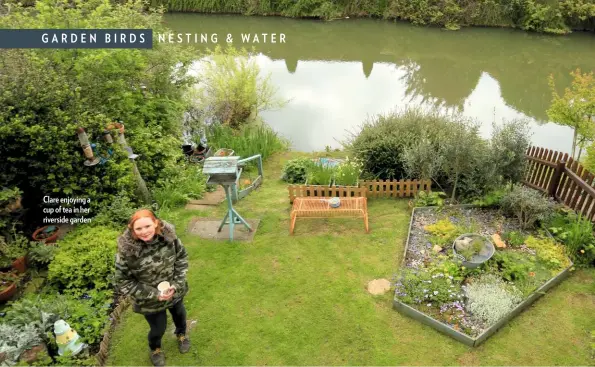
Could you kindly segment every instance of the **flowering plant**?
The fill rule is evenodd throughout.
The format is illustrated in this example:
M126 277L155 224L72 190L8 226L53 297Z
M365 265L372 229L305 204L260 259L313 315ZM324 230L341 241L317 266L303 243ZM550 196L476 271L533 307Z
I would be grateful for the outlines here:
M361 164L355 160L349 160L348 156L345 161L338 166L335 176L335 185L357 186L359 178L362 172Z
M462 299L462 295L460 283L453 276L440 272L432 273L424 269L410 269L408 268L403 270L400 278L396 284L395 295L400 301L409 304L424 304L429 307L436 306L449 302Z

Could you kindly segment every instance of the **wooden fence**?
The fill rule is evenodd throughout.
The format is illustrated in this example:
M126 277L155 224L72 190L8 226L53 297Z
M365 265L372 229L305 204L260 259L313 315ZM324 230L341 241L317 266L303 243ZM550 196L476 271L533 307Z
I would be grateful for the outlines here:
M378 180L376 181L364 181L360 182L360 187L364 187L368 189L367 198L390 197L409 197L414 196L421 191L431 192L431 180Z
M566 153L560 152L538 147L530 147L527 152L526 156L528 163L522 183L530 187L547 194L559 202L590 219L595 221L595 191L593 184L595 176Z
M348 186L332 187L321 185L288 185L289 197L291 203L293 203L295 197L366 197L366 188L362 187Z
M295 197L366 197L370 198L387 197L409 197L414 196L421 191L431 191L431 181L427 180L380 180L378 181L360 181L359 186L342 186L332 187L320 185L288 185L290 202L293 202Z

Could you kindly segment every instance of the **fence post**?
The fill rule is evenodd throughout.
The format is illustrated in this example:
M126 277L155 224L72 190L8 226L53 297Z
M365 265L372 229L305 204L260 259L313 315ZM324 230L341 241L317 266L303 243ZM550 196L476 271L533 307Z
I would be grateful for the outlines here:
M556 198L556 194L560 181L561 180L563 171L564 171L566 162L564 158L563 158L559 161L558 161L551 179L548 191L549 196L554 198L555 200Z

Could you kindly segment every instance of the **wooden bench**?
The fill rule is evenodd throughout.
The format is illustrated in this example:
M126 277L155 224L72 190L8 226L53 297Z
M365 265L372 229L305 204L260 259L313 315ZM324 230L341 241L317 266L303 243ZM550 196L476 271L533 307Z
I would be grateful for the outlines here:
M340 206L337 208L330 207L329 198L295 197L290 216L290 234L294 234L295 223L297 218L323 218L342 217L363 218L365 226L366 233L369 233L368 217L367 202L367 198L363 197L340 198Z

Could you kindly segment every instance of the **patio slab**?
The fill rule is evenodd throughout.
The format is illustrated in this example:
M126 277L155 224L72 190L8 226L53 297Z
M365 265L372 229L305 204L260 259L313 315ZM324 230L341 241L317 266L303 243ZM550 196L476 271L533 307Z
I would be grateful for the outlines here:
M229 240L229 225L224 225L220 233L217 230L223 218L202 218L196 217L191 219L188 226L188 232L191 234L196 235L203 239L220 240ZM243 224L235 224L234 226L233 241L239 241L252 242L258 228L261 219L245 219L253 230L250 233Z
M189 200L187 204L190 205L217 205L223 202L226 198L225 191L221 185L218 185L216 190L212 192L207 192L202 199L196 200Z

